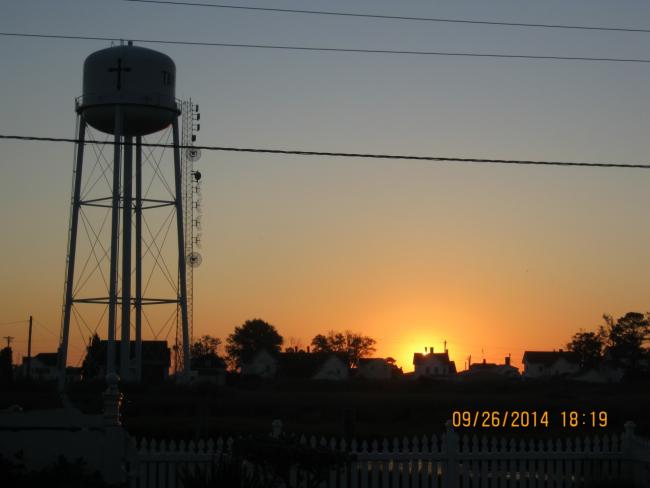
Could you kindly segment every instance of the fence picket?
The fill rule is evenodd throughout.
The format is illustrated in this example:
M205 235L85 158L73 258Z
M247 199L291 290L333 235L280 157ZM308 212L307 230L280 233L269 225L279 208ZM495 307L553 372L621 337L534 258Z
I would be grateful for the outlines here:
M399 475L401 464L400 462L394 461L392 467L392 477L391 475L392 481L392 488L396 488L399 487Z
M410 483L410 462L408 461L404 461L406 462L401 463L402 472L401 473L401 479L402 487L408 487Z

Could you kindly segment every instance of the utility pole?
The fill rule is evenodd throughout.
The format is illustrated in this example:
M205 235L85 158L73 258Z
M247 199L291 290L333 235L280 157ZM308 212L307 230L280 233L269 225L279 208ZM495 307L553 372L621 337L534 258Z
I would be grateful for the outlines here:
M27 379L31 378L31 352L32 332L33 318L30 314L29 321L28 346L27 357Z
M7 348L9 348L11 343L14 338L13 336L3 336L3 338L7 340Z

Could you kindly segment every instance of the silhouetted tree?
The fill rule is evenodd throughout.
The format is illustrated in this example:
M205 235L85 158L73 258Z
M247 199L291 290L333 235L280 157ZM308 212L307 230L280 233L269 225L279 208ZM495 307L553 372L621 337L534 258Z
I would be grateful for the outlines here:
M629 312L623 316L619 318L615 321L610 315L604 315L605 326L602 330L606 337L605 347L608 355L616 362L629 370L633 370L638 366L640 361L647 352L643 347L643 343L650 337L650 322L647 317L641 313L635 312Z
M13 379L13 370L12 351L11 347L4 347L0 352L0 383L5 384L10 383Z
M103 361L105 361L105 357L102 351L101 344L101 340L96 332L89 340L86 350L86 355L82 363L81 369L82 377L85 380L95 378L99 375L103 365Z
M196 357L200 357L211 356L218 357L218 348L221 344L221 339L213 337L209 335L205 335L191 345L190 350L190 354L192 358Z
M581 329L580 331L574 334L571 340L567 345L568 350L576 353L579 357L581 367L592 367L598 364L602 358L604 346L605 338L603 334L602 329L598 332L587 332Z
M349 367L357 367L359 359L371 355L375 350L374 345L376 342L373 338L346 330L345 332L341 332L329 331L327 335L318 334L312 339L311 344L313 348L313 352L324 352L341 353L346 356Z
M280 347L283 343L283 338L277 331L275 327L260 319L247 320L243 325L235 327L234 333L230 334L226 341L226 350L230 361L232 365L238 366L250 360L254 354L261 350L266 350L272 354L280 353Z

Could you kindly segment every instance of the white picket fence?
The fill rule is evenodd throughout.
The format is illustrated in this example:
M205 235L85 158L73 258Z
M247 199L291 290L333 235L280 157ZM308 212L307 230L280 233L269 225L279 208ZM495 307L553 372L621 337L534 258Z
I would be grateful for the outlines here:
M650 487L650 442L635 435L633 424L627 424L622 434L597 434L585 437L569 437L552 440L513 440L459 436L451 427L442 435L364 442L309 437L302 437L301 442L315 447L320 446L347 452L356 456L356 460L341 469L329 471L329 479L320 485L329 488L452 488L543 487L548 488L589 487L593 482L612 481L612 486L624 479L637 487ZM196 442L141 440L138 446L134 444L128 464L129 488L181 488L178 475L181 470L206 469L222 452L227 452L234 441L230 438ZM301 474L294 472L291 487L307 487L306 481L298 479Z

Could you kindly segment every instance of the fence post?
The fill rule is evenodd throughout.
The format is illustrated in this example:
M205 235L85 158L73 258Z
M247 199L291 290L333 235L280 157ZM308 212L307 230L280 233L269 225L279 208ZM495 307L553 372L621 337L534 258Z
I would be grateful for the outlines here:
M631 482L635 486L640 486L638 483L636 455L635 450L635 423L631 421L627 421L624 425L624 430L622 442L622 448L624 459L623 473L625 480Z
M126 461L127 463L128 436L121 425L120 418L120 407L122 402L123 396L119 390L118 385L119 377L113 373L106 376L107 388L103 394L103 420L106 439L106 451L107 455L105 457L103 477L107 483L121 483L125 481L127 476Z
M121 424L119 416L119 412L123 397L118 387L119 378L115 373L107 375L106 379L107 383L107 388L102 395L103 397L103 418L105 427L114 426L120 426Z
M459 435L454 431L451 420L447 420L445 424L445 452L447 460L447 464L445 472L443 472L443 488L458 488L458 464L459 442Z

